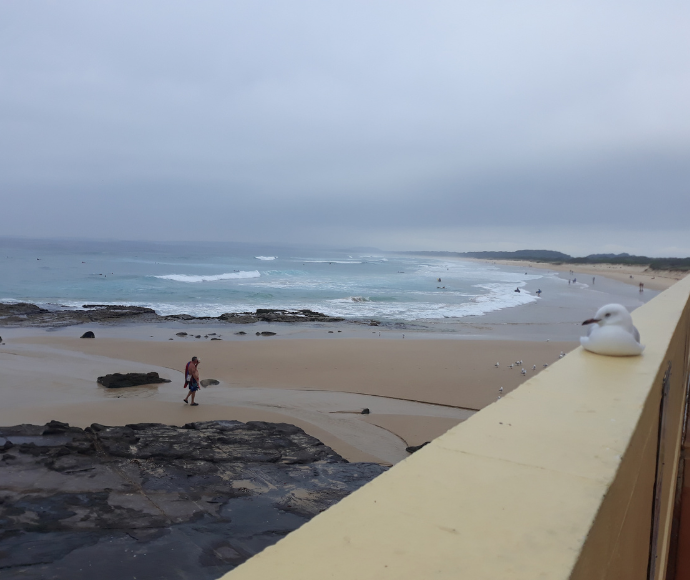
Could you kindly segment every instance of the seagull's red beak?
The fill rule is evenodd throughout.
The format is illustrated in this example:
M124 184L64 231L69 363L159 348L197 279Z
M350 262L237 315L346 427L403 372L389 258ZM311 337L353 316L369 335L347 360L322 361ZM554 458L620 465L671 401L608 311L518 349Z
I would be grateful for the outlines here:
M582 323L582 325L586 325L600 322L601 319L597 319L594 318L586 320Z

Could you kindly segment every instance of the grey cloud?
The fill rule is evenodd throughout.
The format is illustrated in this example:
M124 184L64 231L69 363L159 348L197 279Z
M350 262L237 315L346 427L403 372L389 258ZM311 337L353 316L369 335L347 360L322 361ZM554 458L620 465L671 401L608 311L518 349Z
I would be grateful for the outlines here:
M460 249L452 228L524 227L523 239L548 224L576 230L579 225L605 225L612 231L610 243L618 243L617 230L685 231L690 205L690 118L685 111L690 94L689 6L678 2L617 4L586 2L568 5L555 3L360 2L330 3L39 2L2 4L0 12L0 198L11 221L7 234L58 235L66 228L95 236L176 238L193 234L169 227L193 205L209 239L251 239L260 230L291 240L341 241L374 239L394 245L435 244L438 249ZM125 221L111 226L105 216Z

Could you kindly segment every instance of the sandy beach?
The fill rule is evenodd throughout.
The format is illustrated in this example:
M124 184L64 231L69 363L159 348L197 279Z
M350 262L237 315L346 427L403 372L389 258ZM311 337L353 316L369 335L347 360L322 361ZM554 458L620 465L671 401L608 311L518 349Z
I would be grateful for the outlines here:
M689 273L677 271L649 271L647 266L607 264L555 264L529 261L507 260L476 260L480 261L508 266L516 266L531 267L562 272L568 272L572 271L577 274L582 274L588 276L583 281L599 276L636 286L643 282L645 288L653 290L663 291L679 280L683 279Z
M191 421L222 418L294 423L325 442L351 461L367 460L393 464L406 456L405 447L432 439L497 399L500 387L507 394L530 376L557 360L560 352L574 348L573 342L351 339L329 340L307 339L275 339L262 342L220 341L207 342L158 341L99 337L93 340L42 335L7 340L0 352L2 389L7 395L0 413L0 424L42 422L54 419L77 425L158 422L181 425ZM96 384L96 376L116 372L141 372L154 370L172 383L121 389L106 389ZM192 408L184 404L182 369L192 354L201 358L200 377L217 379L221 384L202 389L198 396L200 407ZM523 359L527 375L508 364ZM360 414L367 407L371 414Z

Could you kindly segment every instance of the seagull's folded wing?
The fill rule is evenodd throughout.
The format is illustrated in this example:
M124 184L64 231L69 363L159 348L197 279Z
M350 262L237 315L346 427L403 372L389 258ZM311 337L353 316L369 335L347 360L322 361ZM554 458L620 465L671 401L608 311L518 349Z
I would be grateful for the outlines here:
M621 328L615 327L595 327L588 337L581 337L581 344L585 350L599 354L613 356L631 356L640 355L645 347L639 343L632 334Z

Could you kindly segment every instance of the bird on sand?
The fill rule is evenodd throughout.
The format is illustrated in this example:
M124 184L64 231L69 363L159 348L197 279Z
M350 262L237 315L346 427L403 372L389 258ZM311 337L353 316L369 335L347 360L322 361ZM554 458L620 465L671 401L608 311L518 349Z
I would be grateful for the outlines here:
M499 367L499 363L497 362L495 365L496 369L497 368Z
M532 370L536 370L536 365L533 365Z
M631 356L640 355L645 347L640 344L640 333L633 324L631 316L625 307L619 304L609 304L600 308L593 318L584 321L582 325L591 325L587 336L580 339L583 348L594 353L612 356Z

